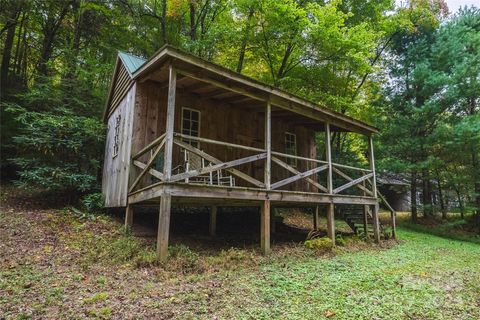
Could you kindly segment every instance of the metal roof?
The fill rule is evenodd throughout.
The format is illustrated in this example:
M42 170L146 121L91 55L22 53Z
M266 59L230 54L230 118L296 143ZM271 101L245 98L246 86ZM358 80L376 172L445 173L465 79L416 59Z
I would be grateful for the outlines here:
M131 75L136 71L145 63L146 59L123 52L119 51L118 55L119 57L122 61L130 75Z

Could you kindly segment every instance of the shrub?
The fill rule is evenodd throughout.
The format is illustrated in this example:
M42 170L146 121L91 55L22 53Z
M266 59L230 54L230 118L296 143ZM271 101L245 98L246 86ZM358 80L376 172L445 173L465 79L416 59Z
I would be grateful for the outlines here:
M102 193L92 193L87 195L82 198L82 203L86 210L93 213L100 212L103 210L104 204L104 199Z
M341 236L337 236L336 239L336 244L339 246L345 246L346 244L346 240Z
M331 252L334 246L332 240L329 238L323 237L325 238L317 238L310 240L306 240L305 242L305 246L310 249L314 250L318 252Z

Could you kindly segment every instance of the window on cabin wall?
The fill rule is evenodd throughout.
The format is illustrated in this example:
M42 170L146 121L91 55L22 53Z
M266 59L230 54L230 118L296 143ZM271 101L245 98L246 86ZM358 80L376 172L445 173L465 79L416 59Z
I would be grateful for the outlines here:
M115 121L114 134L112 152L112 158L114 158L118 155L120 143L119 138L120 140L120 132L121 120L121 116L120 114L116 117Z
M291 133L286 132L285 135L285 153L291 155L297 155L296 135ZM286 158L286 163L290 165L291 166L296 167L297 165L297 159L295 158Z
M182 134L191 136L195 137L199 137L200 127L200 111L188 108L182 108ZM199 147L199 142L194 140L188 139L182 139L187 143L197 148Z

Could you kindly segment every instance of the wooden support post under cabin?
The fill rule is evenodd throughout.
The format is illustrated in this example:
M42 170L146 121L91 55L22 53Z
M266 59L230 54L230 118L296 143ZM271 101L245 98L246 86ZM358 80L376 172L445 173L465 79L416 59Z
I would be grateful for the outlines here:
M365 238L367 239L369 238L368 229L368 223L369 207L368 205L364 205L363 212L363 220L364 230Z
M371 134L369 137L368 151L369 159L369 165L373 175L372 178L372 191L373 197L377 198L377 189L376 182L375 165L374 156L373 139ZM373 206L372 216L373 216L374 239L378 244L380 241L380 237L379 212L379 203Z
M176 72L172 65L170 65L169 69L168 98L167 103L166 128L165 137L164 170L163 174L166 181L170 180L171 176L173 148L174 130L175 99L176 93Z
M266 200L262 202L261 211L261 219L260 234L261 250L263 254L269 254L270 252L270 200Z
M160 198L159 217L157 239L157 255L158 259L162 262L166 261L168 256L168 250L169 234L170 224L171 202L171 194L162 194Z
M216 235L217 215L217 210L218 210L217 206L212 206L210 209L210 213L209 230L209 235L213 237L214 236Z
M363 208L363 218L364 234L366 239L370 238L369 237L368 230L368 223L369 211L369 207L368 205L364 205ZM365 189L366 191L366 186L365 181L362 182L363 190L363 195L365 196L367 195Z
M374 237L374 241L377 243L381 242L380 241L380 233L379 214L379 204L375 204L373 207L373 219Z
M125 212L125 231L127 232L131 231L131 230L133 223L133 208L131 205L127 205Z
M333 203L329 203L328 205L327 203L327 233L328 237L332 240L333 245L335 245L335 229L334 210L334 205Z
M319 230L319 207L318 204L315 208L313 215L313 228L315 231Z
M271 208L270 226L270 233L272 234L276 233L276 218L278 215L278 209L276 208Z
M271 134L271 105L269 100L267 103L265 114L265 148L267 156L266 157L265 164L264 179L265 189L270 190L271 188L271 139L272 141Z
M325 122L325 133L326 159L328 164L327 179L327 186L328 192L331 196L333 193L333 185L332 170L331 147L331 141L330 124ZM332 241L335 246L335 232L334 209L334 204L330 202L327 206L327 232L328 236Z

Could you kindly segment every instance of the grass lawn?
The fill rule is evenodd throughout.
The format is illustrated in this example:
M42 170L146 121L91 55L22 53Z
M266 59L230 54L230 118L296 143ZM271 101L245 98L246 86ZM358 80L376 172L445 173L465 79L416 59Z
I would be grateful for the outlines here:
M122 233L118 222L109 217L100 217L94 220L82 220L67 211L47 209L30 210L5 205L0 211L0 319L49 319L68 318L197 319L323 319L480 319L480 244L473 237L471 242L444 238L400 226L398 230L399 244L388 243L381 246L355 241L347 241L347 246L328 254L319 255L307 249L300 243L274 244L272 256L263 257L252 247L198 251L178 244L170 248L172 257L167 265L158 265L154 262L153 239L128 236Z

